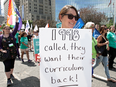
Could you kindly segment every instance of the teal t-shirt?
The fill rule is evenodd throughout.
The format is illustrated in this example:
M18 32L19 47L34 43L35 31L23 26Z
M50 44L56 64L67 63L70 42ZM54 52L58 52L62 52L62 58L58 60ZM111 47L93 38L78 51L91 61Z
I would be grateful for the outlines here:
M20 42L21 42L20 48L23 49L27 49L28 47L22 44L23 41L26 45L28 45L28 41L27 37L21 37Z
M16 33L15 37L16 39L16 43L19 43L18 39L19 33Z
M107 38L109 42L109 47L116 48L116 37L115 33L112 32L108 32L107 34Z
M92 58L94 58L95 60L97 53L95 47L96 44L97 46L97 42L95 38L93 36L92 39Z

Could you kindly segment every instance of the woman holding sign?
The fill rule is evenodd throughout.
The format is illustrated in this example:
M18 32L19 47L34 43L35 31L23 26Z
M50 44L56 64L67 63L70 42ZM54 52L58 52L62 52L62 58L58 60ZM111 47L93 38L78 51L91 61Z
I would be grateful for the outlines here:
M61 10L59 14L59 20L60 20L62 24L61 28L73 28L74 27L76 23L79 18L78 12L76 8L74 6L70 5L65 5ZM40 58L38 58L38 63L40 60Z

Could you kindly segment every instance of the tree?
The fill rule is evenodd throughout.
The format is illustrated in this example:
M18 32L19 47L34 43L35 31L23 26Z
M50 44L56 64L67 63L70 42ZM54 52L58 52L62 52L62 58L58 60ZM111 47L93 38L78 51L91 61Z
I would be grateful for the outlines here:
M113 19L111 19L108 24L105 25L109 28L112 24L113 26Z
M22 21L22 25L23 24L26 26L27 21L23 20L25 21ZM30 26L33 22L29 20L29 22L28 20L29 24Z
M49 26L49 27L54 28L56 27L56 21L50 20L35 20L37 21L33 22L33 26L37 25L39 27L45 27L48 22Z
M85 23L89 22L90 21L94 22L96 24L100 24L101 21L102 23L102 20L106 20L107 22L107 16L106 18L105 13L98 12L93 6L88 6L90 7L82 8L80 10L80 16L84 22Z
M0 28L0 29L4 29L2 28L6 25L4 23Z

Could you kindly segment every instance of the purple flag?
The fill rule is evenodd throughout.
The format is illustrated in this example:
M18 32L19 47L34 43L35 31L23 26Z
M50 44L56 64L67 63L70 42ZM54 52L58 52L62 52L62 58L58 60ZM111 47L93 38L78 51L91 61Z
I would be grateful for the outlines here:
M19 18L19 25L18 30L20 30L22 26L22 20L18 10L14 1L14 0L13 1L13 6L15 11Z

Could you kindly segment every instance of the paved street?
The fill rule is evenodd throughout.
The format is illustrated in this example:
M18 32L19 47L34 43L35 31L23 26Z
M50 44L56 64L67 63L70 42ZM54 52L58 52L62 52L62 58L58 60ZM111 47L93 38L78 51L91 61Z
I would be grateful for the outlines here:
M92 78L93 83L92 81L92 87L116 87L116 83L109 82L105 81L107 80L105 73L104 68L101 63L97 68L96 66L94 73L97 77L96 78ZM109 71L111 78L116 80L116 70L110 70L110 73ZM114 66L116 69L116 58L115 60Z
M19 60L17 59L15 63L14 75L16 79L14 80L13 81L14 84L11 86L8 87L39 87L40 83L39 82L39 68L38 63L33 63L35 62L29 63L27 61L26 54L24 54L24 59L25 63L23 63ZM0 62L0 87L7 87L6 82L7 81L6 76L4 72L4 66L2 62ZM31 51L30 54L30 59L33 59L33 55L32 57L33 53Z
M35 62L29 63L27 61L25 53L24 56L25 63L21 64L23 63L19 60L16 60L15 64L14 75L16 79L14 80L13 81L14 84L11 86L8 87L40 87L39 76L39 68L38 63L33 63ZM101 63L100 66L99 66L95 69L94 73L96 77L97 78L92 78L92 87L116 87L116 83L108 82L107 83L106 78L103 66L102 65ZM4 71L4 67L2 62L0 62L0 87L7 87L6 84L7 79L6 78ZM113 71L110 70L110 74L112 78L116 79L116 72L115 70ZM32 52L30 52L30 58L33 59L32 54ZM114 65L116 69L116 58L115 60L115 64Z

